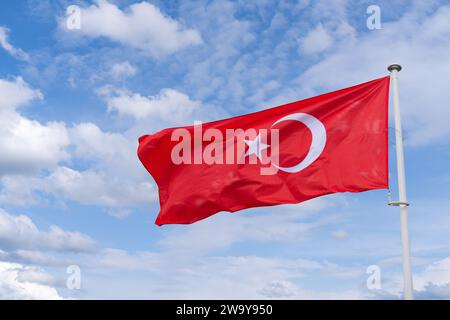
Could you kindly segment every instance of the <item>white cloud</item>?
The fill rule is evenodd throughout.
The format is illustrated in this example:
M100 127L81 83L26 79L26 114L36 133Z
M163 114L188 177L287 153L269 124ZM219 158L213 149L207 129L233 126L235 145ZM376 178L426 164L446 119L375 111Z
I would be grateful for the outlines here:
M92 123L81 123L68 128L64 123L49 123L45 125L22 116L16 109L29 103L35 99L43 99L40 91L31 89L21 77L12 81L0 80L0 93L8 98L0 102L1 123L0 149L2 153L0 160L0 203L27 206L50 200L46 195L53 195L56 202L74 201L84 205L103 206L110 214L120 217L128 215L134 208L149 204L156 199L156 191L148 174L140 163L136 155L138 136L167 125L184 123L192 121L204 113L200 108L200 102L191 100L187 95L172 89L163 89L156 97L146 97L123 90L111 91L105 88L103 93L110 109L132 117L136 123L130 130L134 131L125 134L105 132ZM70 168L70 164L76 161L89 161L89 167L85 169ZM36 175L22 175L34 171ZM214 114L209 111L208 116Z
M91 205L103 207L109 214L121 218L130 214L134 208L149 204L156 199L157 193L148 174L139 162L136 155L137 143L134 139L130 140L121 134L104 132L92 123L81 123L67 130L71 148L71 160L90 161L90 166L84 170L78 170L62 165L54 166L45 175L5 175L1 180L0 203L26 207L53 200L60 204L73 201L85 205Z
M18 274L18 281L23 282L28 282L37 283L45 285L49 285L51 286L55 285L55 281L54 277L50 274L36 268L24 268L26 269L20 271Z
M69 129L69 134L72 146L74 146L73 157L86 160L87 159L97 161L91 168L103 171L109 171L116 176L138 177L142 177L142 172L141 167L136 155L138 143L135 139L131 140L119 133L104 132L99 127L92 123L80 123Z
M424 271L414 278L414 286L416 290L421 291L426 290L428 286L446 286L450 285L450 256L441 260L435 262L426 267Z
M234 245L241 242L280 243L297 244L306 241L309 237L311 232L317 228L332 223L337 217L330 213L325 217L319 217L305 221L304 217L312 217L324 208L333 206L333 200L325 198L317 198L298 205L285 205L281 206L246 210L245 212L216 214L213 219L206 219L182 228L183 233L178 229L167 231L166 236L159 242L165 249L184 256L195 256Z
M105 249L94 257L90 265L99 268L112 277L118 274L122 275L118 285L122 290L100 294L115 298L123 298L123 289L131 286L126 281L134 274L138 274L139 281L131 284L136 298L155 298L180 299L188 297L192 299L263 299L267 298L302 299L365 299L370 298L397 299L401 298L402 288L402 276L386 266L382 267L382 291L368 291L365 284L367 277L365 264L341 265L329 262L294 258L280 258L256 256L225 256L197 254L185 256L172 247L160 252L138 252L134 254L119 249ZM449 297L450 277L449 257L426 266L424 270L416 272L414 278L415 296L420 299L445 299ZM316 289L308 290L302 287L303 281L326 283L328 288L334 288L333 291ZM186 239L186 244L195 247L198 245ZM344 284L344 288L335 288L334 283ZM172 239L173 235L168 234L168 240ZM192 247L190 253L197 251ZM146 276L143 282L143 271Z
M105 249L90 258L90 266L109 276L103 280L101 279L89 290L95 290L95 295L111 298L124 298L123 292L133 287L129 297L138 298L159 298L178 299L182 298L245 299L285 298L300 299L322 298L326 299L341 298L363 298L364 294L359 291L340 290L336 293L329 293L318 290L310 291L303 288L301 279L318 274L314 279L324 280L357 279L365 276L365 268L360 266L346 267L331 263L298 258L297 254L290 258L243 255L224 255L217 254L226 248L227 252L236 244L244 241L247 245L256 242L272 246L275 242L296 246L308 238L313 229L320 228L333 221L333 214L327 213L326 217L332 220L315 217L318 211L331 206L330 199L319 198L300 205L281 206L275 208L258 209L257 215L249 209L246 213L222 214L189 226L175 226L168 230L163 230L163 241L158 242L159 250L148 252L142 251L134 253L117 249ZM114 289L102 290L103 285L112 278L119 279L114 284Z
M156 199L156 192L147 173L138 160L136 153L138 143L134 136L129 138L122 134L105 132L92 123L81 123L68 130L73 149L72 158L92 162L87 170L78 170L63 166L59 166L49 175L40 181L40 189L65 199L87 205L96 205L106 207L111 214L121 217L131 212L127 209L149 204Z
M191 16L192 20L196 22L205 38L204 48L193 57L182 57L179 62L189 65L185 79L187 85L196 93L196 97L203 100L210 99L220 102L221 106L225 99L228 105L228 110L234 110L245 106L239 105L240 100L245 94L246 89L250 86L253 92L260 88L266 81L271 70L275 71L278 67L274 62L278 58L276 50L272 42L269 50L265 42L255 45L263 51L270 50L273 61L265 55L253 54L243 54L242 49L256 43L256 37L254 31L258 26L242 17L238 18L239 3L228 1L205 1L200 5L193 3L186 3L183 7L190 8L185 14ZM234 100L226 100L228 97Z
M138 252L133 255L129 254L127 251L118 249L108 248L102 251L96 259L96 264L101 268L115 269L124 270L138 270L153 271L157 270L157 266L161 264L161 255L156 253L148 252Z
M118 217L123 217L129 214L133 208L149 204L156 199L156 191L149 176L136 157L137 139L132 135L130 139L122 134L105 132L92 123L81 123L67 129L62 123L60 127L63 134L60 139L64 138L64 146L70 153L63 152L64 157L50 159L52 151L41 146L42 151L46 151L49 161L43 162L42 167L46 165L49 170L45 174L29 175L14 175L15 172L22 173L37 164L28 165L25 161L22 167L16 167L21 163L19 158L12 161L9 167L4 166L5 175L1 178L0 203L16 205L26 207L50 200L47 196L52 195L57 203L72 201L85 205L92 205L104 207L111 214ZM63 159L69 159L73 161L90 161L88 169L81 170L73 169L66 165L57 164ZM11 133L7 131L4 136L10 138ZM27 160L34 154L29 154ZM9 158L4 157L3 161Z
M14 47L8 40L9 29L8 29L4 27L0 26L0 46L12 56L15 58L26 61L29 60L29 56L24 51L19 48Z
M190 120L193 114L200 106L200 102L192 100L185 94L173 89L161 89L160 93L154 96L143 96L138 93L133 93L126 90L114 90L110 88L103 88L100 92L106 100L109 111L116 111L121 115L130 116L138 120L147 119L152 119L156 121L172 122L173 123Z
M36 249L45 250L68 251L78 252L95 250L95 243L89 236L76 232L72 232L66 231L57 226L51 226L48 231L40 231L30 218L24 215L12 215L1 209L0 210L0 243L3 248L7 248L11 250L20 249Z
M55 288L48 284L52 282L52 277L48 274L37 268L33 267L24 266L20 264L5 262L0 262L0 299L5 300L57 300L62 299Z
M306 54L312 54L319 53L329 48L333 43L333 39L329 32L324 28L322 24L319 24L316 28L309 31L304 37L299 40L300 46L301 51Z
M241 114L270 106L267 102L285 88L293 78L297 77L309 62L310 56L298 59L299 39L307 24L320 25L319 21L332 38L351 38L355 32L345 21L345 1L316 1L312 3L286 2L268 2L250 3L227 1L204 1L203 5L185 4L181 8L189 8L182 13L192 17L205 39L202 50L181 59L179 63L189 65L184 82L191 92L195 92L195 98L226 107L227 111ZM288 102L292 98L279 100L280 104ZM318 16L311 24L310 15ZM286 26L280 30L283 18ZM328 19L322 22L325 11ZM241 12L253 12L247 16ZM298 95L291 100L299 100ZM270 19L276 20L269 24Z
M118 80L134 76L137 72L137 68L129 63L127 60L126 62L118 63L114 64L111 68L110 72L112 76L115 80Z
M329 277L340 279L355 279L365 275L366 270L366 266L357 265L351 266L345 266L339 265L335 263L331 263L327 261L327 262L323 263L323 269L322 274Z
M129 254L121 250L107 249L102 255L93 262L96 267L105 269L105 273L113 276L118 273L122 275L115 284L119 286L121 290L105 292L101 289L102 285L97 284L95 290L103 291L101 295L111 298L124 298L123 289L132 286L133 290L132 296L139 298L182 299L188 297L192 299L200 299L204 298L221 299L267 298L268 292L267 286L276 281L287 283L289 279L298 277L302 272L302 265L293 260L281 259L274 259L251 256L202 257L201 259L183 259L169 254L161 253L157 254L141 252L134 255ZM130 279L130 274L137 273L141 275L137 283ZM142 278L142 272L146 272L146 276Z
M349 233L343 230L339 230L332 232L332 234L331 234L333 238L338 239L346 239L350 237Z
M414 6L397 21L383 23L383 29L361 34L356 41L349 41L345 39L336 44L336 50L320 62L311 67L293 82L292 87L299 87L294 90L285 90L279 94L285 99L302 96L310 96L362 82L388 74L386 69L389 64L399 63L404 67L399 76L399 82L400 100L402 107L403 124L406 130L405 138L407 143L415 145L428 145L447 141L450 130L447 121L450 117L448 81L450 48L449 42L441 40L450 35L450 25L448 18L450 11L450 6L442 6L428 15L423 15L421 6Z
M122 10L115 5L105 0L98 0L97 3L81 10L82 25L80 30L75 30L81 34L92 38L101 37L105 37L114 41L140 49L152 55L170 54L188 46L200 44L202 41L200 34L194 30L186 28L179 22L162 13L158 7L145 1L130 5L127 9ZM61 24L65 27L65 18L63 18ZM71 30L67 32L75 32Z
M171 288L170 283L161 294L166 297L171 297L177 299L188 296L192 299L203 299L207 298L222 299L263 299L268 298L269 290L271 294L281 293L281 289L275 292L273 286L275 282L286 284L291 282L291 280L299 277L302 273L301 268L295 264L295 261L284 259L279 259L265 258L254 256L229 256L225 257L208 257L197 262L188 268L175 270L174 280L179 284L179 288ZM288 293L290 298L305 298L309 295L292 284L289 288L284 288L284 294ZM209 276L214 273L214 277ZM218 291L216 288L222 288Z
M65 167L58 167L52 174L43 180L43 185L42 190L71 201L75 201L81 204L102 206L109 209L109 213L118 217L123 217L131 213L127 208L140 206L144 204L148 204L155 199L155 191L149 180L140 182L132 179L127 180L118 178L101 171L85 170L87 171L78 171Z
M130 296L134 298L184 299L188 297L192 299L260 299L274 298L295 299L356 299L365 297L363 293L357 290L338 290L332 293L319 290L307 290L303 288L301 279L305 279L312 274L318 273L321 281L328 280L332 281L336 277L332 271L337 267L311 260L280 258L273 258L247 255L237 256L203 256L190 259L166 253L149 253L141 252L131 255L121 250L106 249L101 256L95 258L94 265L115 279L114 283L116 290L102 290L109 277L105 278L92 289L100 296L115 299L124 297L123 292L131 290ZM341 266L340 270L346 269Z
M0 203L22 207L38 204L39 200L34 192L38 184L39 179L33 176L28 176L12 174L5 176L0 179Z
M271 299L278 298L286 298L284 299L298 295L298 287L294 284L288 281L272 281L267 284L259 293L264 296Z
M2 153L0 160L0 175L7 173L20 173L32 171L42 168L54 166L60 161L68 158L68 155L64 149L68 144L68 140L65 127L62 123L49 123L43 125L36 121L32 121L17 114L11 114L10 117L5 117L0 120L1 124L0 133L0 149Z
M43 99L43 95L39 90L35 90L30 87L21 77L17 77L16 79L12 81L10 80L0 79L0 95L3 97L0 101L0 112L13 111L17 108L27 104L34 100Z
M16 111L17 108L27 104L36 99L42 99L42 95L40 91L31 89L22 78L19 77L12 81L0 79L0 95L2 98L0 102L0 152L2 156L0 158L0 176L9 173L29 172L39 169L53 166L63 159L67 159L68 155L65 150L69 142L64 123L52 122L42 124L36 121L24 117Z
M66 267L74 263L70 260L57 257L53 256L51 252L45 252L34 250L26 250L21 249L13 251L4 254L2 258L5 260L29 264L33 265L46 266L62 266Z
M417 299L424 299L428 300L435 299L446 300L450 299L450 284L440 285L436 285L431 283L430 283L424 287L424 290L414 292L414 298Z
M412 263L414 267L413 276L414 299L450 299L450 256L433 262L429 262L424 265L424 261L430 261L430 259L425 259L416 257L412 257ZM382 270L382 274L386 275L390 273L389 277L383 275L382 282L382 289L378 292L373 292L375 298L388 299L402 299L403 295L403 278L402 273L397 271L402 269L400 267L402 263L401 257L396 257L394 261L385 261ZM386 270L391 263L395 263L398 268L397 270L390 269Z
M228 115L223 109L211 104L206 104L199 101L191 99L188 95L175 89L167 88L161 89L158 94L151 96L147 96L124 89L120 89L110 86L106 86L99 89L97 93L103 98L107 105L109 111L116 113L124 119L132 120L132 124L125 135L134 139L132 143L137 143L136 138L168 127L193 125L194 121L211 121L220 118L224 118Z

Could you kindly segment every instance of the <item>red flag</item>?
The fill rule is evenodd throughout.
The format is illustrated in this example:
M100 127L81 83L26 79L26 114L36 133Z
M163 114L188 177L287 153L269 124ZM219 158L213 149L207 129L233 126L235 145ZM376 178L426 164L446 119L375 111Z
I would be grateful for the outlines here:
M159 189L160 211L155 224L188 224L203 219L221 211L233 212L247 208L300 202L323 195L340 192L357 192L388 187L388 109L389 77L383 77L363 84L258 112L228 119L190 126L166 129L152 135L142 136L139 140L138 157L155 180Z

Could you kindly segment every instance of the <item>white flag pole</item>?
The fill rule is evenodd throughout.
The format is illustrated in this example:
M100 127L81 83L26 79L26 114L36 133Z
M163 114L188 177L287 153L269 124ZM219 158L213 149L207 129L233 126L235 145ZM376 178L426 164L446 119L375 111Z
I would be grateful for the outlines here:
M411 266L410 251L408 224L408 207L409 205L407 201L405 176L403 144L402 129L400 109L397 80L398 72L403 68L397 64L393 64L388 67L390 73L392 86L393 88L393 103L395 119L396 154L397 162L398 187L399 197L399 202L389 202L390 205L400 206L400 223L401 229L402 251L403 272L404 284L404 300L413 300L413 286Z

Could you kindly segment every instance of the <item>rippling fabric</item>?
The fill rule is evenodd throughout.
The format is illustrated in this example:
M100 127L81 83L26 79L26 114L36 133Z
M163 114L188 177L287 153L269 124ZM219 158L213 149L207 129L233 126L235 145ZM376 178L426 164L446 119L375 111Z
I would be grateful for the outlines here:
M223 211L233 212L247 208L300 202L323 195L341 192L357 192L388 187L388 111L389 77L384 77L363 84L250 114L202 124L200 133L193 125L184 127L166 129L154 134L142 136L139 140L138 157L155 181L159 189L160 211L156 220L156 225L171 224L189 224ZM182 141L173 136L177 129L192 136L191 141L183 141L191 147L191 153L178 152L186 161L182 163L172 160ZM226 136L229 129L254 130L259 136ZM274 154L275 138L270 135L278 130L278 162L264 162ZM202 135L210 129L218 129L213 132L222 134L223 138L211 139ZM261 174L261 168L278 168L275 174ZM244 140L245 148L239 151L237 145L239 138ZM265 138L258 133L268 131ZM214 157L215 161L207 160L208 155Z

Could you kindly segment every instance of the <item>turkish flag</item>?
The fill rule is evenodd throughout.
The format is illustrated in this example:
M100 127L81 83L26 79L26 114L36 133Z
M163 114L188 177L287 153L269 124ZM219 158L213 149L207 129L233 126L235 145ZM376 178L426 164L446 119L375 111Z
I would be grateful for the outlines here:
M363 84L250 114L202 124L166 129L154 134L142 136L139 140L138 157L155 180L159 188L160 212L156 220L156 225L171 224L188 224L208 217L220 211L233 212L247 208L282 204L297 203L322 195L340 192L357 192L388 187L388 111L389 77L383 77Z

